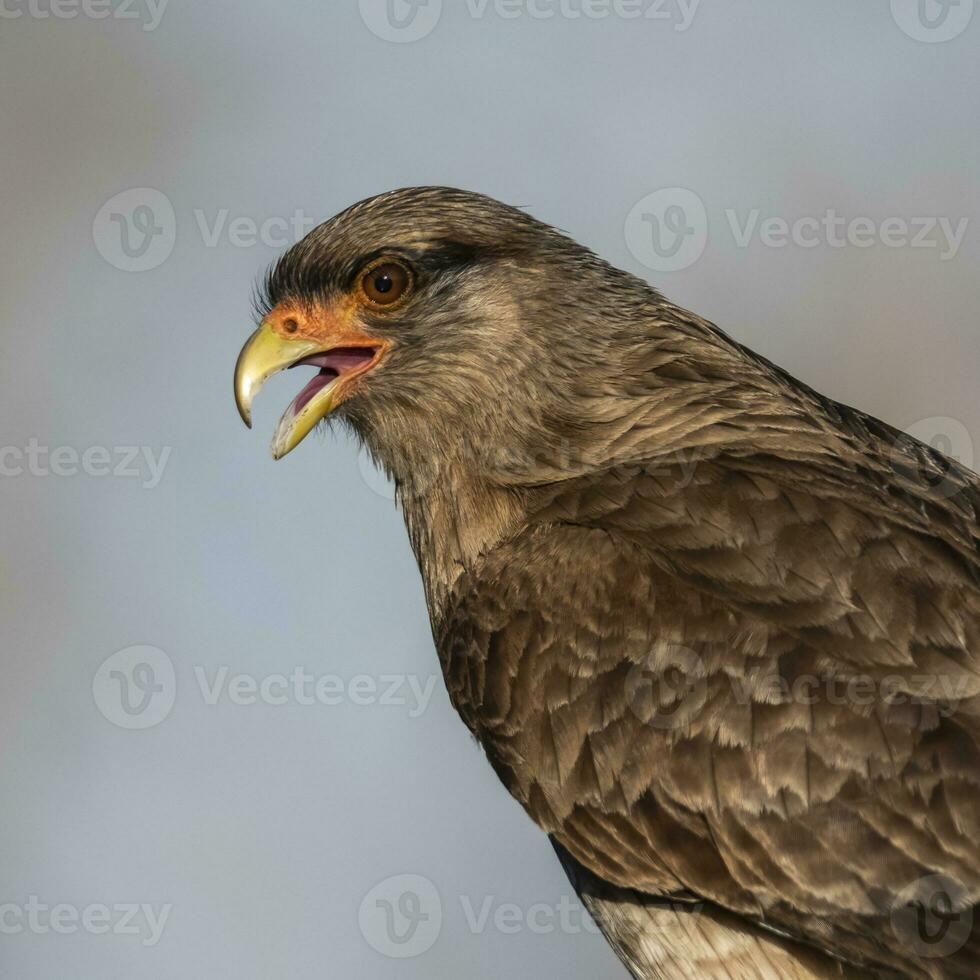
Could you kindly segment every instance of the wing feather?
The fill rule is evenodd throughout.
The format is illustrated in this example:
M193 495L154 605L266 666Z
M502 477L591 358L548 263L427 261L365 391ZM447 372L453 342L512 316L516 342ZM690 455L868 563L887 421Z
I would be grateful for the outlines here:
M908 931L901 902L934 876L951 883L964 922L980 901L980 569L976 518L980 497L977 478L873 420L814 400L818 427L835 427L835 454L714 452L690 472L660 459L635 462L542 490L530 526L463 573L438 636L450 696L513 794L582 867L610 886L655 896L685 891L744 921L814 945L861 969L929 978L974 976L980 943L971 919L956 948L932 958Z

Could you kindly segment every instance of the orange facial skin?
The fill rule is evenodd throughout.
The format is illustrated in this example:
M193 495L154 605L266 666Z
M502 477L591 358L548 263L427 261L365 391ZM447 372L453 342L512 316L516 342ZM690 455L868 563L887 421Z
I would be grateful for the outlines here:
M375 353L369 362L346 373L339 379L336 398L338 403L351 396L353 383L376 367L390 347L390 341L369 335L363 329L360 318L360 311L368 302L355 295L347 294L331 304L319 304L308 307L289 301L278 304L262 321L285 341L306 341L316 344L321 351L352 348L373 349Z

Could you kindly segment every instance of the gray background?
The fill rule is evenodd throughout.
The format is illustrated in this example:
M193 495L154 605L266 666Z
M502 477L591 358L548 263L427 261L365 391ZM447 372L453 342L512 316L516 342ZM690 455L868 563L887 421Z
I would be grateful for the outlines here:
M0 687L0 904L172 903L163 938L150 948L135 936L25 930L0 936L0 974L27 978L624 977L602 941L582 929L470 928L461 902L556 906L569 891L547 843L503 791L438 687L427 710L414 719L406 705L205 704L194 667L262 677L304 666L313 674L430 676L437 670L415 565L385 487L341 436L310 440L277 465L266 450L276 418L296 389L296 377L274 379L257 403L255 432L242 428L231 400L230 369L251 324L250 286L279 248L206 241L196 219L289 217L297 207L320 220L362 197L400 185L448 182L526 206L836 398L952 442L968 464L980 426L976 384L978 338L980 18L941 44L908 35L887 3L703 0L686 31L672 20L472 15L464 2L448 3L432 32L410 43L389 42L369 30L355 0L280 3L172 0L154 31L144 0L105 19L34 17L23 0L6 0L0 24L0 311L2 315L0 446L172 448L162 480L25 472L0 477L2 683ZM936 248L735 245L725 209L793 220L803 216L970 219L959 253L944 261ZM160 725L133 732L111 723L93 696L93 678L106 657L137 643L162 649L176 668L176 705ZM703 201L710 231L701 259L674 273L645 268L626 242L625 217L644 196L669 186L690 189ZM434 946L412 959L389 959L359 926L358 907L373 885L403 872L427 877L442 898L442 929ZM176 245L165 261L142 273L116 267L111 236L92 229L98 211L113 196L139 186L160 190L174 206ZM438 8L421 8L411 32Z

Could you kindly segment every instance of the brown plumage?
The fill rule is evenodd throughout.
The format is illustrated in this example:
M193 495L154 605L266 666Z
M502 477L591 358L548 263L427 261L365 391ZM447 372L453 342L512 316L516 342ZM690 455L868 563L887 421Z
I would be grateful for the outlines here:
M475 194L420 187L365 201L312 232L272 269L261 301L263 317L299 311L313 336L328 337L338 309L384 352L374 367L351 381L333 415L348 422L395 481L425 585L437 649L452 702L510 792L554 842L574 884L627 966L640 978L844 977L963 978L980 976L980 935L972 923L980 892L980 482L975 475L884 423L824 398L633 277L523 213ZM388 309L353 301L362 269L381 256L393 257L413 274L408 296Z

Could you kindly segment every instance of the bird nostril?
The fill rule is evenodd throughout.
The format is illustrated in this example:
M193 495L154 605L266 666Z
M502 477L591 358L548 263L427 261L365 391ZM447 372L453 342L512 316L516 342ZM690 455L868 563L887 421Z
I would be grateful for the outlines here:
M283 322L283 327L286 332L291 334L296 332L298 329L298 321L291 317L285 319Z

